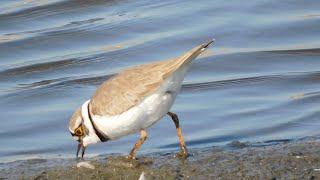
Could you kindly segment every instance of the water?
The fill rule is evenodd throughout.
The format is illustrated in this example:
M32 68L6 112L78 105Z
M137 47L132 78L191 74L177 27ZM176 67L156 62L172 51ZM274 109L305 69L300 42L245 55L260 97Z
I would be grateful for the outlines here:
M176 57L198 45L215 37L217 43L196 61L185 79L182 91L171 110L180 116L183 132L189 149L223 146L233 141L256 143L288 141L310 137L316 138L320 136L319 108L320 98L320 29L320 1L278 1L274 0L245 2L216 0L184 1L180 0L172 1L140 1L66 0L1 0L0 5L0 106L1 117L0 140L0 164L23 159L40 158L46 159L58 157L74 158L77 144L70 135L68 128L69 119L75 109L91 96L98 85L125 67ZM173 123L169 117L165 117L154 126L148 129L149 138L138 152L138 156L144 153L155 152L175 152L179 150L179 143ZM141 135L137 133L116 141L89 146L87 150L88 156L114 153L126 155Z

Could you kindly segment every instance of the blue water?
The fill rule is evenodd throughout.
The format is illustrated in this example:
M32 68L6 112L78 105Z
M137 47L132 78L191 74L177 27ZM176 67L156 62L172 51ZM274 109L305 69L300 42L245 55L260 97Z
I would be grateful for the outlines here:
M182 129L189 149L223 146L233 141L256 143L285 141L320 136L320 113L319 109L320 99L320 9L320 1L277 0L244 2L240 1L206 0L188 1L177 0L173 1L163 0L150 1L73 0L1 0L0 5L0 143L0 164L18 160L39 157L43 158L58 157L74 157L77 145L69 133L68 124L73 111L93 94L98 85L126 67L177 57L196 46L215 37L216 43L206 53L199 57L185 79L182 91L172 108L180 117ZM152 152L178 152L179 144L174 125L169 117L165 117L155 125L147 130L149 137L138 152L137 156ZM137 133L115 141L90 146L86 149L88 156L103 154L117 154L126 155L141 136Z

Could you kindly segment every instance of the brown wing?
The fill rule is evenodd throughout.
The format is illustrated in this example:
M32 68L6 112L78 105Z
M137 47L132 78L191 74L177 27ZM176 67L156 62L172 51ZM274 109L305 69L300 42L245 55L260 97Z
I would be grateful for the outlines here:
M205 44L198 46L180 57L175 59L165 61L157 62L135 67L129 68L119 73L119 74L103 83L96 91L91 100L91 110L93 114L100 115L117 115L122 113L126 111L137 104L145 97L157 90L165 78L166 78L176 71L180 67L190 62L196 58L202 51L210 46L214 42L213 40Z
M172 60L162 61L139 66L126 69L117 75L110 79L104 82L96 91L91 100L91 110L93 114L100 115L117 115L129 109L135 105L139 102L145 97L149 95L153 92L157 90L165 78L169 76L179 67L180 63L174 59Z

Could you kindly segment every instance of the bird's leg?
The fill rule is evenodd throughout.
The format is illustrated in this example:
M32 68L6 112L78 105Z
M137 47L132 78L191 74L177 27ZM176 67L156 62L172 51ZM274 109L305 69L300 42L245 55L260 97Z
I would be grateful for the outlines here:
M178 116L175 113L171 112L166 113L171 117L175 124L177 132L180 142L181 148L181 152L177 154L182 157L187 158L188 156L188 152L184 139L181 128L180 128Z
M126 158L129 159L135 159L134 156L135 153L147 138L147 132L143 129L141 129L141 137L140 139L135 145L129 154Z

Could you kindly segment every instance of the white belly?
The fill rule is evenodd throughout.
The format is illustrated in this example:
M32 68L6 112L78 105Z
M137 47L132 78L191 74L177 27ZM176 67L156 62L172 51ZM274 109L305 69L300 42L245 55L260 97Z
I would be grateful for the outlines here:
M93 119L99 129L112 139L116 139L126 135L131 134L151 126L161 119L164 116L168 113L174 102L181 88L182 82L184 78L186 72L191 64L177 71L171 76L166 79L157 91L143 99L142 101L127 111L119 115L106 117L103 116L93 115Z

